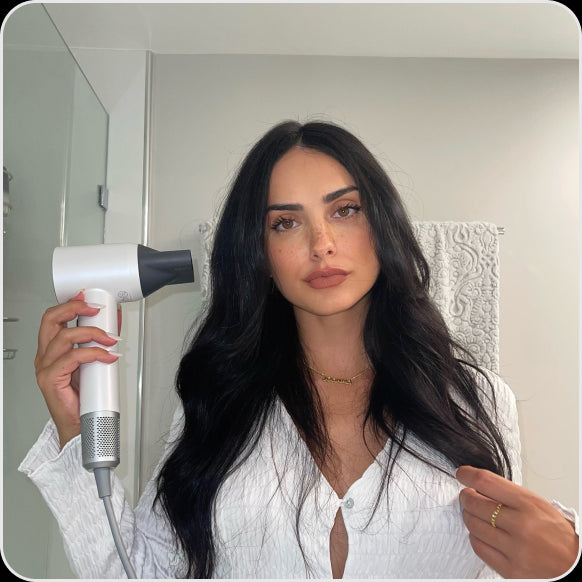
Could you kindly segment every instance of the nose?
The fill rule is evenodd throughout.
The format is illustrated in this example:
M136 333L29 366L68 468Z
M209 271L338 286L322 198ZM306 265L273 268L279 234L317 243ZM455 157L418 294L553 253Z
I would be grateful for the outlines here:
M324 258L333 256L336 252L336 246L334 237L332 232L328 225L322 225L315 228L312 234L311 251L311 258L314 260L321 260Z

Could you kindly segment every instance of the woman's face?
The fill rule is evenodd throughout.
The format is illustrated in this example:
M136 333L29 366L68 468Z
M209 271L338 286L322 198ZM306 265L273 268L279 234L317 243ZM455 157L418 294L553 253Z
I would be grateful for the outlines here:
M379 265L372 241L369 224L361 208L361 199L354 180L344 167L334 159L316 150L294 147L275 164L271 175L266 216L265 243L272 276L280 292L295 308L316 315L330 315L346 311L358 306L367 306L367 296L379 273Z

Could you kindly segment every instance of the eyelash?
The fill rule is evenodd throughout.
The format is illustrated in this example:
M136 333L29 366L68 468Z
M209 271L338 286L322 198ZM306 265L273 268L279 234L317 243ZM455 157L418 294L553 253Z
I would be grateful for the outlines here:
M343 210L347 209L354 210L354 213L344 217L340 217L340 219L346 219L350 218L356 214L361 210L361 206L356 204L349 203L344 205L337 208L334 214ZM292 229L281 229L279 228L284 222L289 221L294 221L292 218L280 217L271 224L271 229L276 230L281 230L283 231Z
M348 203L336 209L336 213L342 210L349 209L356 211L354 213L342 218L348 218L356 214L361 210L361 206L356 204Z

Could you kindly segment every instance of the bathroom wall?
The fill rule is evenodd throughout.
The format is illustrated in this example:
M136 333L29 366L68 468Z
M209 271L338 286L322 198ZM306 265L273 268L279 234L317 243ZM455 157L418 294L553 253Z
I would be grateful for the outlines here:
M578 508L578 62L566 60L429 59L215 55L155 55L153 68L152 185L150 244L159 250L189 247L198 252L197 224L215 215L242 156L262 133L279 120L321 118L341 123L361 137L392 175L414 220L488 220L506 228L500 242L501 282L501 373L517 395L523 445L525 484L540 494ZM160 293L148 300L146 323L142 484L149 475L162 448L161 436L174 406L173 381L184 337L201 303L196 285Z

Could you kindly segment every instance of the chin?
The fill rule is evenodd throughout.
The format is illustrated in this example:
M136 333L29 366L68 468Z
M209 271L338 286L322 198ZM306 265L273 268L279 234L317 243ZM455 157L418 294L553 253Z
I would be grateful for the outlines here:
M369 305L369 290L365 294L347 297L339 297L323 296L315 300L298 302L291 301L295 310L300 310L316 316L324 317L348 313L351 311L358 312L363 309L367 312Z

